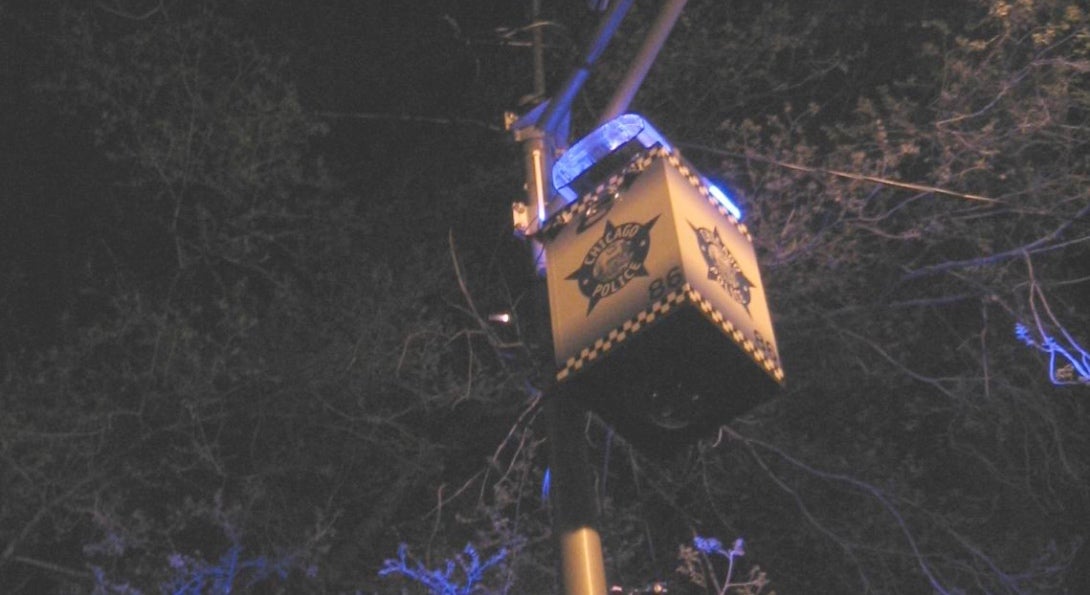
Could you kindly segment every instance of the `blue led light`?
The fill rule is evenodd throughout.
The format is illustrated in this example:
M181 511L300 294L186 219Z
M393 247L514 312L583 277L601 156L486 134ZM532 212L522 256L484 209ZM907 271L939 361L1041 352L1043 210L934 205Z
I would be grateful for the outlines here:
M610 172L590 172L595 167L614 167L605 159L616 153L621 154L634 148L641 150L658 146L668 151L673 151L672 147L662 135L642 117L636 114L624 114L605 123L579 140L560 157L552 167L552 178L553 186L559 194L557 204L550 204L546 212L539 213L539 219L544 220L577 199L583 191L593 187L594 175L601 177ZM703 179L713 197L736 219L742 220L742 211L724 190L707 180Z
M742 213L739 208L723 190L706 179L705 183L708 187L710 194L736 219L740 221L742 218Z
M670 150L670 146L662 135L640 116L635 114L625 114L603 124L574 144L553 166L552 173L553 184L567 204L578 198L578 192L570 187L573 182L597 163L627 143L634 140L647 149L657 145Z
M547 504L549 499L551 484L551 468L546 467L541 487L541 494L540 499L543 504Z

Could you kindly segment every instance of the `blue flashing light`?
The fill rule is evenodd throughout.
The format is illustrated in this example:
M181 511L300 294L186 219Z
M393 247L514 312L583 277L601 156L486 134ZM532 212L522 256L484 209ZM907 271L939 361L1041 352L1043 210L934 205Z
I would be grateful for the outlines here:
M670 146L662 135L640 116L635 114L624 114L605 123L578 141L553 165L552 174L553 184L567 204L577 199L579 195L578 191L571 187L572 183L598 163L631 141L636 141L645 149L658 145L670 151Z
M742 221L742 211L724 191L706 179L704 181L708 188L711 195L736 219Z
M550 496L551 480L551 469L546 466L542 482L540 499L543 504L547 504Z

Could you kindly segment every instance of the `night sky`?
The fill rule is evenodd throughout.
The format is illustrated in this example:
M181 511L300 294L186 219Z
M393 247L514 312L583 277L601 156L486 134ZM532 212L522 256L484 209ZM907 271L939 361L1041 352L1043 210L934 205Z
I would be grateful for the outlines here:
M476 162L515 154L502 134L472 125L459 127L405 123L400 116L468 119L494 128L502 125L502 110L516 107L517 97L529 88L528 51L503 47L494 30L518 25L525 19L522 8L507 2L436 2L407 9L370 2L329 2L318 10L293 1L216 7L217 13L286 61L301 102L311 111L322 114L330 129L319 149L344 181L356 189L383 183L391 168L425 155L434 176L456 175L468 156ZM21 261L20 268L34 272L27 294L8 297L28 308L8 323L20 325L41 314L45 317L29 324L49 324L65 292L65 255L94 240L86 228L101 222L104 209L93 200L95 190L108 183L109 170L95 146L88 120L93 114L58 113L34 87L63 65L51 51L48 28L56 25L57 3L14 2L6 9L2 79L4 177L9 199L3 201L4 255ZM516 68L526 70L525 89L501 88ZM46 329L26 329L26 339ZM356 114L377 119L354 120Z
M504 114L533 108L530 0L294 1L0 0L0 592L9 593L425 593L455 584L490 593L557 593L555 505L541 495L551 447L540 388L554 373L528 247L511 233L510 205L525 196L521 147L503 127ZM1087 557L1090 450L1087 410L1090 138L1090 19L1084 6L1066 0L921 2L692 0L633 106L675 143L689 163L738 197L759 261L788 382L769 399L707 373L741 352L696 315L662 332L670 357L633 348L619 374L593 376L598 413L565 443L586 443L610 583L631 589L665 580L673 593L710 593L731 567L732 593L1083 593L1076 571ZM553 93L579 60L600 18L583 0L541 0L548 93ZM572 108L573 139L590 130L659 3L639 0ZM731 420L703 419L665 440L613 431L601 419L629 420L647 432L643 393L698 386ZM416 572L448 560L467 565L442 580ZM641 284L647 242L628 253ZM572 270L586 284L597 279L593 262ZM488 318L510 312L512 325Z

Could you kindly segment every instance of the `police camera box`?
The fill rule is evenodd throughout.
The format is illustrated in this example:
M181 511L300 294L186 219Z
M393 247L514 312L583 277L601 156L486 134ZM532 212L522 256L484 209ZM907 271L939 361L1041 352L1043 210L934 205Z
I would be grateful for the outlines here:
M638 155L594 189L551 218L543 228L549 299L558 382L565 384L629 441L661 444L693 442L769 397L783 382L784 376L767 301L750 233L721 194L675 152L659 147Z

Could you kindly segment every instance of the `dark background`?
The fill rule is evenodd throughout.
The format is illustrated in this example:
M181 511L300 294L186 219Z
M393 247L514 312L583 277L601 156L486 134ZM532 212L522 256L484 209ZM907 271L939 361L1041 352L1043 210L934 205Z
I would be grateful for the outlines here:
M435 569L473 545L485 558L503 550L504 560L475 579L483 592L551 593L557 583L550 508L540 497L548 445L535 391L547 350L527 329L542 322L531 301L527 248L510 234L509 205L523 196L520 148L502 129L503 111L523 112L533 105L528 2L83 2L0 2L0 586L6 592L218 592L227 583L257 592L426 592L423 579L377 573L406 543L413 560ZM769 578L762 593L1079 593L1068 570L1086 538L1086 379L1074 368L1057 387L1042 347L1050 336L1075 354L1087 339L1086 278L1090 40L1085 9L1067 2L705 2L692 0L633 106L678 145L688 159L736 192L755 238L789 382L784 392L708 439L669 453L640 450L593 418L587 425L610 581L631 588L661 578L676 592L704 592L727 571L720 557L702 559L690 548L694 535L747 540L733 580ZM656 11L656 3L639 1L572 110L577 136L593 123ZM542 2L549 88L553 93L581 54L599 18L581 1ZM502 309L516 313L516 325L491 325L486 316ZM1024 324L1033 346L1017 340L1013 325Z

